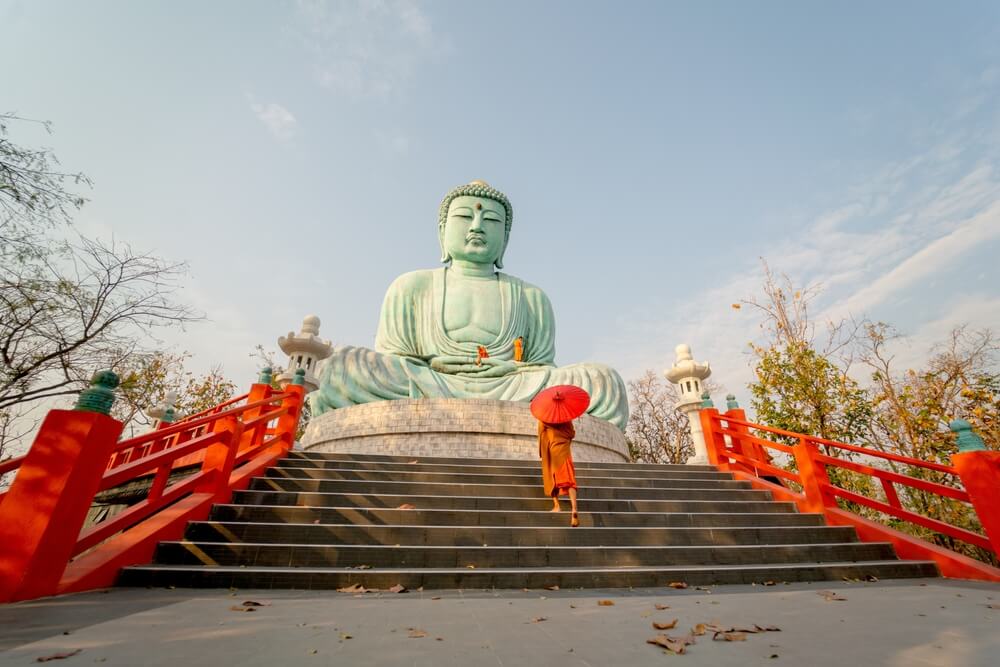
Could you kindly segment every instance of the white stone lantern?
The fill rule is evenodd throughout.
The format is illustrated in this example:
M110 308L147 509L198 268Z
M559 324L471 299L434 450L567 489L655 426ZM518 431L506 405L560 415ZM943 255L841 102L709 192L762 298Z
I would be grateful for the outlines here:
M664 371L664 376L672 383L678 386L680 397L675 407L688 417L690 431L695 451L694 455L688 459L687 463L693 465L708 465L708 461L706 444L699 416L704 388L704 382L711 374L710 364L694 362L689 345L681 344L675 348L676 359L672 367Z
M320 319L314 315L309 315L304 318L299 334L289 332L287 336L279 337L278 344L282 351L287 354L289 358L286 369L276 378L283 388L293 380L295 371L300 368L305 370L304 383L306 392L315 391L319 385L315 373L317 364L322 360L330 356L333 349L332 343L319 337Z
M157 429L161 423L172 423L176 418L176 407L178 396L176 392L165 392L162 402L150 408L145 411L146 416L154 420L153 428Z

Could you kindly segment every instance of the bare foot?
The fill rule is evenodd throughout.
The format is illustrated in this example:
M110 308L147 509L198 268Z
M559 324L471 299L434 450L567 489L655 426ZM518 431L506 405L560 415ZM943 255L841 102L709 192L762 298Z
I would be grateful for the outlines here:
M571 527L578 527L580 524L577 512L573 512L571 518L571 524L570 522Z
M551 512L559 512L561 511L561 507L559 505L555 505L552 509L548 510Z

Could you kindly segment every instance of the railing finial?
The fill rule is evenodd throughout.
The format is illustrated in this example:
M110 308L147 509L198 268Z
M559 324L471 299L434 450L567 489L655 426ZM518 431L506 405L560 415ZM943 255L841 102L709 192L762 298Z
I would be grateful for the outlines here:
M949 427L957 436L958 452L978 451L987 449L981 437L972 430L972 425L967 421L963 419L956 419L950 422Z
M707 389L701 395L701 408L714 408L714 404Z
M264 384L271 385L273 378L273 372L272 368L268 366L261 369L258 381L259 384Z
M89 387L81 392L73 410L93 412L110 416L110 411L115 399L114 389L118 387L120 381L118 376L112 370L105 370L94 373Z
M734 394L727 394L726 399L726 406L727 410L732 410L739 409L739 406L737 402Z
M306 372L304 368L298 368L295 372L292 380L292 384L298 386L303 386L305 383L305 374Z

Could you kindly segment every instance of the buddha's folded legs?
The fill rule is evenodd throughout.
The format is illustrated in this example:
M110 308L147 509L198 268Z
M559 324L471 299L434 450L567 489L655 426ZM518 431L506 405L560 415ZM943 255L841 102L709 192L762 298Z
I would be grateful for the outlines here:
M332 409L376 401L410 398L457 398L529 401L544 387L561 384L573 384L586 390L592 398L588 413L624 429L628 413L626 388L620 376L611 368L598 364L577 364L561 368L546 366L525 366L506 376L493 378L479 378L438 373L422 360L356 347L341 347L326 361L320 375L320 388L310 396L313 414L317 415Z

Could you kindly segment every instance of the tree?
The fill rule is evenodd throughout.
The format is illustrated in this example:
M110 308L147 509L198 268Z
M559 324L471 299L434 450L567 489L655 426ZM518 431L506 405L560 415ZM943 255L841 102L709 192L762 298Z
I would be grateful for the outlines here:
M176 395L175 419L201 412L232 398L237 388L235 384L224 376L221 367L213 367L207 374L197 376L183 366L190 357L187 353L156 352L151 354L135 355L130 359L130 366L119 370L121 381L111 415L124 423L126 432L131 437L152 426L154 420L147 415L150 409L163 403L169 394Z
M0 116L0 415L9 420L30 403L78 393L97 369L125 367L137 355L147 354L152 332L163 326L182 325L201 317L175 298L178 283L187 270L185 264L164 261L150 254L133 251L128 245L87 238L73 231L70 215L86 201L68 187L90 184L84 175L59 171L57 159L49 149L24 149L7 138L11 122L29 122L7 113Z
M819 286L795 287L787 275L776 277L765 264L764 302L753 299L744 301L763 315L764 341L750 346L756 358L754 367L755 381L749 385L752 407L757 416L769 426L837 441L855 441L865 434L871 415L867 394L849 374L853 358L851 353L858 329L845 321L837 324L828 323L826 339L818 350L814 323L809 316L809 304L819 292Z
M680 398L678 388L652 370L646 370L642 377L627 382L629 394L630 413L625 435L631 459L636 462L684 464L694 452L688 417L674 407ZM718 387L710 381L704 384L707 391L717 391Z
M950 457L955 452L954 435L947 426L956 418L968 419L982 436L987 448L1000 450L1000 375L996 368L996 354L1000 349L991 330L970 331L964 326L955 328L945 342L936 346L929 361L923 369L896 370L888 345L900 336L891 326L883 323L871 323L866 326L861 357L872 373L873 418L870 423L869 443L878 449L916 459L950 465ZM981 531L981 526L969 505L931 493L902 487L898 492L905 507L974 531ZM995 564L997 559L988 552L956 541L949 537L917 527L896 525L902 529L944 546ZM951 486L959 486L959 480L954 476L920 467L889 463L893 470L913 477Z

